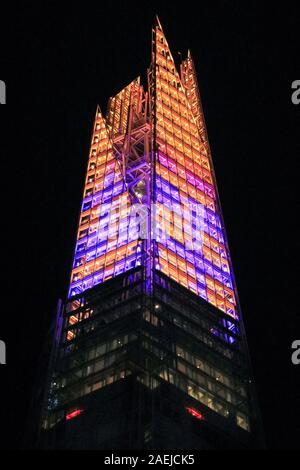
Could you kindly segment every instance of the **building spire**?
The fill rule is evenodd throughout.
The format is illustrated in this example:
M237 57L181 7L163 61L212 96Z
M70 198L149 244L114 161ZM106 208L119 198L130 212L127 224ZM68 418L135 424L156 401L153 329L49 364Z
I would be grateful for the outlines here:
M156 13L155 20L155 26L159 27L159 28L162 32L163 30L161 23L157 14Z

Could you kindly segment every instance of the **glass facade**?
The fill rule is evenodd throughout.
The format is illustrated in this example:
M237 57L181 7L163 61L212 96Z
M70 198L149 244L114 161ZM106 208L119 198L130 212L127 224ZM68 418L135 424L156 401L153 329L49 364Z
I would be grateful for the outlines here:
M157 24L153 36L152 69L156 71L150 80L150 100L154 104L148 118L152 131L149 146L152 150L152 176L153 191L146 202L155 204L155 267L235 319L238 315L235 297L234 284L214 176L193 63L190 55L181 65L181 77L177 70L161 26ZM141 201L132 199L128 182L128 174L131 168L124 163L127 154L126 141L131 139L130 130L140 120L133 118L132 109L138 115L143 90L137 78L110 100L106 120L98 107L93 132L72 273L69 298L79 293L141 264L142 245L139 241L139 224L130 213L133 204ZM117 155L119 142L121 146L121 157Z
M110 100L105 118L98 107L93 131L68 297L60 312L61 317L47 394L43 425L46 431L54 430L54 438L64 446L107 448L113 443L118 448L157 444L161 448L214 448L248 446L259 424L242 321L237 306L236 291L194 66L190 53L181 64L179 75L158 19L152 33L152 58L148 76L148 90L144 91L138 77ZM197 419L196 432L187 419ZM73 426L75 434L71 437L64 432ZM185 447L181 447L183 434L187 435ZM60 428L62 433L60 438L55 434Z
M230 267L229 258L217 195L216 186L205 130L200 100L197 94L197 86L191 55L182 64L180 77L161 27L157 24L153 40L153 60L156 66L155 86L156 114L156 161L155 198L157 202L157 223L160 228L157 247L158 269L232 317L237 318L233 276Z
M130 211L131 203L126 183L119 163L115 158L111 133L115 133L117 128L122 129L126 124L116 105L115 113L119 117L108 127L99 108L97 109L88 164L88 169L85 184L78 231L69 292L69 297L76 295L125 271L134 267L140 262L141 254L138 241L138 233L134 218L130 218ZM120 92L127 98L127 87L124 92ZM121 101L117 95L116 102Z

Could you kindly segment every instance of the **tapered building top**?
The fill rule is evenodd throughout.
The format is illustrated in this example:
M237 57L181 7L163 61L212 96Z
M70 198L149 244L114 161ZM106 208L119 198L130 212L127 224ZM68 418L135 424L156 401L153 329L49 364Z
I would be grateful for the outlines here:
M234 318L237 316L233 274L231 269L229 252L226 244L225 231L223 226L214 173L212 165L195 71L191 54L181 63L181 77L177 71L175 63L160 24L156 24L153 37L153 57L156 69L155 82L152 92L155 96L155 115L154 119L156 144L156 201L168 218L179 208L186 208L189 215L186 219L175 215L169 229L169 240L157 240L158 264L160 269L169 276Z
M194 64L190 50L186 59L181 62L179 74L160 22L156 16L152 40L152 62L149 74L149 90L145 93L138 77L110 100L105 120L97 109L92 139L88 169L69 296L75 295L127 270L141 263L142 246L137 231L121 229L128 222L133 227L131 205L142 200L135 197L141 191L144 195L143 202L156 205L156 234L150 242L152 246L153 266L234 318L238 316L236 305L234 282L217 193ZM132 146L133 132L139 124L147 125L149 153L139 165L149 168L142 173L136 173L136 160ZM121 202L124 207L117 214L117 204ZM152 237L153 233L149 228L148 237Z
M238 301L194 64L190 50L178 69L157 16L152 31L151 65L149 69L147 86L143 87L138 76L110 99L105 117L97 106L92 136L68 297L60 312L63 318L63 327L58 341L44 422L44 428L62 448L122 448L147 447L164 449L177 448L240 448L255 445L260 429L250 372L242 319Z

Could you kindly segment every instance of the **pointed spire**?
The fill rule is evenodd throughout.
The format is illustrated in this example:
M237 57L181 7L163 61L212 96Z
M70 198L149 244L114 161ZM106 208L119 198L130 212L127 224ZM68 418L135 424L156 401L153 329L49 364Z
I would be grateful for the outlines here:
M156 41L156 51L158 51L161 55L161 53L167 57L168 57L168 67L169 71L173 71L176 77L180 80L180 77L173 57L160 21L157 15L156 16L155 26L154 29L154 33L158 41Z
M202 142L207 145L208 140L203 112L197 78L195 68L194 61L190 49L188 51L187 57L181 64L181 79L183 83L186 90L188 99L190 104L193 115L196 121Z
M100 106L101 105L97 104L96 113L96 117L98 117L98 114L102 116L101 117L103 116L101 110Z
M104 118L99 104L98 103L96 110L94 125L92 136L92 143L94 142L96 137L97 142L98 142L104 138L108 138L108 131L105 118ZM102 135L103 131L105 134L105 136Z
M106 121L103 114L101 110L101 108L99 104L97 104L95 118L95 126L98 122L99 125L99 123L106 128Z
M158 15L156 15L155 18L155 26L156 26L163 32L162 26L159 19Z

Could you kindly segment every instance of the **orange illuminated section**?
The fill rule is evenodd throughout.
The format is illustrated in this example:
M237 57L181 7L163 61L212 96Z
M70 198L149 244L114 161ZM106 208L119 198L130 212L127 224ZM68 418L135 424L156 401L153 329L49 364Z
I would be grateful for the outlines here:
M70 285L69 297L73 297L90 288L142 264L142 251L150 256L156 269L161 271L233 318L237 317L235 287L212 163L194 65L190 54L181 64L179 74L161 26L158 19L152 35L152 61L149 77L149 89L145 93L138 77L110 99L106 119L97 108L93 131ZM131 208L136 204L147 204L147 210L155 203L155 222L157 232L151 241L151 230L146 234L147 243L141 240L137 225L131 223Z
M155 199L158 207L156 219L161 235L158 239L156 268L221 310L235 318L237 317L234 283L229 260L229 254L225 240L225 234L210 155L204 120L194 67L191 55L181 64L181 77L177 71L171 52L159 21L158 20L153 33L152 59L156 73L154 78L155 110L156 160L155 166L156 172ZM188 219L184 218L183 213L187 209L190 215ZM197 230L202 232L199 238Z
M114 97L110 98L108 106L108 110L106 122L107 122L107 126L110 132L111 137L115 137L116 135L125 134L128 129L129 108L132 104L132 106L136 107L139 101L139 98L142 91L140 84L140 80L139 77L133 81L119 93Z
M102 114L99 107L97 109L92 137L78 231L69 292L69 297L76 295L123 272L136 266L140 258L138 251L138 232L130 227L129 219L131 202L120 162L115 156L113 135L119 132L123 132L126 125L127 102L130 96L130 91L135 81L110 101L115 108L113 113L109 110L108 125Z

